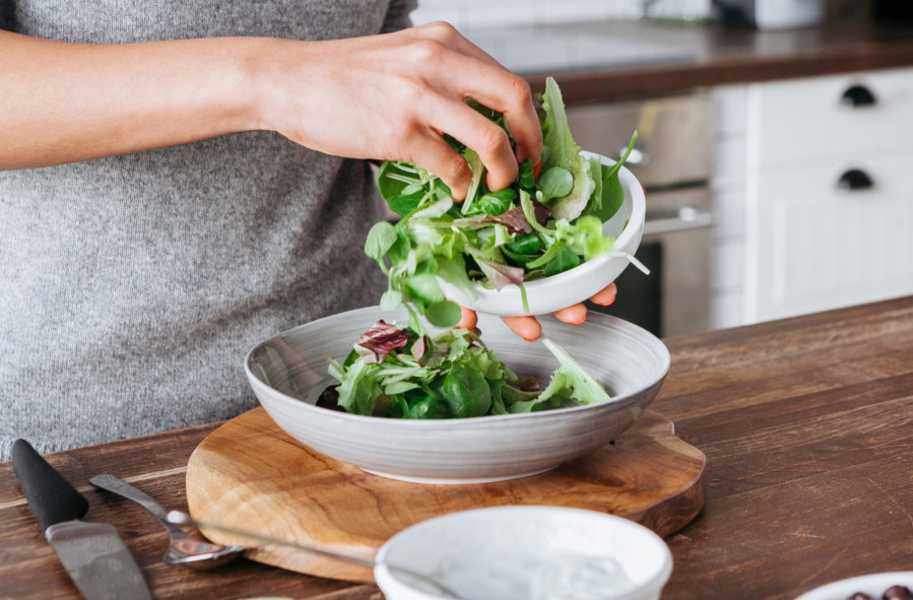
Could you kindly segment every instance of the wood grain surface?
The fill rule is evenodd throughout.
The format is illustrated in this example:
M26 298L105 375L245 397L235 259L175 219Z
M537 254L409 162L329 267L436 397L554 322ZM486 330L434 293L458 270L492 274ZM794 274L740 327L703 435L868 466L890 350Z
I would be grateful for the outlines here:
M534 89L541 90L546 76L555 76L560 83L565 101L570 104L612 101L681 93L695 88L829 75L868 70L913 66L913 25L857 22L834 22L819 27L772 31L705 25L682 26L643 21L596 21L587 23L545 25L537 28L540 33L583 38L601 37L667 49L672 57L668 60L602 68L593 65L594 57L578 57L589 62L585 68L569 62L567 69L551 69L546 73L524 73Z
M195 520L215 522L291 540L326 546L370 559L385 541L401 530L429 518L461 510L509 504L569 506L611 513L638 521L664 536L679 530L697 515L703 504L704 454L675 437L673 422L648 410L617 441L585 457L538 476L493 483L469 485L424 485L397 481L369 474L304 447L282 431L260 407L225 423L202 441L189 459L186 477L187 503ZM358 581L372 581L370 570L277 546L269 546L250 551L250 559L317 576ZM249 539L209 530L206 536L219 543L245 545Z
M789 599L817 585L866 572L910 569L913 558L913 297L792 319L668 340L673 355L672 368L658 400L651 407L675 422L678 435L708 455L704 510L695 521L668 539L676 563L663 597L667 599L760 598ZM380 600L377 587L308 576L243 560L215 573L199 573L161 564L167 536L139 507L88 491L91 508L88 518L111 522L120 532L146 574L157 598L232 599L268 594L322 600ZM168 506L185 507L184 468L193 450L213 427L203 427L56 454L49 458L76 486L85 486L89 476L106 471L130 479ZM0 465L0 598L59 599L79 598L37 527L15 483L10 464Z

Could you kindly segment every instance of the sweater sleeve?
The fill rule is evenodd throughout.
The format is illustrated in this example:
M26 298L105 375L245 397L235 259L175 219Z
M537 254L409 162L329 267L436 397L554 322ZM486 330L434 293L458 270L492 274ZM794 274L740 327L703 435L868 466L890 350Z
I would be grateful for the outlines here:
M417 0L391 0L381 31L381 33L389 33L413 26L410 17L410 13L417 7ZM0 0L1 3L5 0Z
M0 0L0 29L10 31L15 31L15 21L14 0Z

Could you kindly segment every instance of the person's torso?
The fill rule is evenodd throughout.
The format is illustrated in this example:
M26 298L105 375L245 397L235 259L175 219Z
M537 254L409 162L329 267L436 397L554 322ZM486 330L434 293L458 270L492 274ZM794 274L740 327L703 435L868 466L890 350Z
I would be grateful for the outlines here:
M274 132L248 132L165 149L41 169L0 172L0 387L5 395L0 420L0 455L13 437L33 434L44 451L230 416L252 401L243 384L242 355L253 343L284 328L351 307L375 302L381 277L361 251L366 231L381 216L368 164L324 155L293 144ZM383 29L389 0L274 0L259 2L179 0L13 0L14 29L24 34L74 42L115 43L212 36L270 36L315 40L373 34Z

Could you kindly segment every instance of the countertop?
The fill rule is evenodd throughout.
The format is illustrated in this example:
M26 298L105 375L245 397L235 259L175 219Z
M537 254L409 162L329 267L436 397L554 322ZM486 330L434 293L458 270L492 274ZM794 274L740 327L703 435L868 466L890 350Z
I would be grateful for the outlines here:
M794 598L797 593L830 581L867 572L909 569L913 548L913 297L756 325L666 340L672 354L672 370L653 408L675 420L680 436L705 452L709 460L705 511L691 524L668 540L674 555L674 572L665 592L665 599L754 598ZM364 600L381 598L375 587L304 576L242 560L216 572L204 573L164 565L160 560L167 534L139 507L90 491L87 478L106 471L126 478L169 507L185 507L184 484L185 463L195 446L213 429L211 425L56 454L48 457L90 500L88 519L111 522L120 532L143 569L157 598L239 598L262 595L329 600ZM79 597L40 531L15 483L10 464L0 464L0 597L47 599Z
M616 100L672 94L699 87L815 76L913 65L913 26L865 22L828 24L813 28L777 31L726 28L719 25L668 24L646 21L596 21L598 22L470 31L466 35L508 66L527 77L536 89L541 89L545 75L555 75L568 103Z

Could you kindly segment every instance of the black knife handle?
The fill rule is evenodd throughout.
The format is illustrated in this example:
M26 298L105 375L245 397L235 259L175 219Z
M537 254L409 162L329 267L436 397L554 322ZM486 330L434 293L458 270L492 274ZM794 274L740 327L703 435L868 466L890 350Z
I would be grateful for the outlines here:
M88 510L88 501L50 465L41 456L26 440L19 439L14 442L12 449L12 461L16 477L32 511L44 532L52 524L82 518Z

